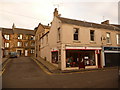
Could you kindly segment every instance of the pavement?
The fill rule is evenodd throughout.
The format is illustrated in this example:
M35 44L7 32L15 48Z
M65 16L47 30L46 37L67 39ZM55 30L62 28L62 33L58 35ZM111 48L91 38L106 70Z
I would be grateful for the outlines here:
M39 64L39 63L43 66L40 66L44 68L43 69L46 73L48 70L49 73L48 74L52 73L50 74L64 73L76 73L83 72L88 71L86 72L91 71L101 70L114 69L118 69L117 65L116 67L110 67L98 68L90 69L86 69L72 70L60 70L55 66L49 62L44 60L44 59L39 57L39 58L36 59L35 57L32 57L33 60ZM46 70L47 70L47 71L46 72Z
M7 63L6 63L9 58L7 58L5 57L5 58L2 58L2 62L0 63L0 77L2 74L4 70L4 68L6 66ZM6 64L5 64L6 63Z

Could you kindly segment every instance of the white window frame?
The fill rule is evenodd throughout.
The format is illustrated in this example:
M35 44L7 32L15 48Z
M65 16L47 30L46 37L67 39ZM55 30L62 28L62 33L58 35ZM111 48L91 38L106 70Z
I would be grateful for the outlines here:
M22 42L17 42L17 46L20 47L22 46Z
M10 40L10 35L9 34L5 34L4 36L6 40Z
M18 39L22 39L23 35L22 37L22 34L18 34Z
M7 48L10 47L10 43L5 43L5 47Z
M79 41L79 28L73 28L73 40L75 41ZM78 40L75 40L74 36L75 34L75 30L78 30L78 35L77 33L78 37Z
M111 35L108 31L106 34L106 42L107 44L111 44ZM108 43L108 41L109 41L109 42Z
M31 49L31 54L34 54L35 52L35 50L33 49Z
M91 30L90 31L90 41L93 42L95 41L95 30ZM91 36L91 34L92 36L91 31L93 31L94 35L93 33L94 40L92 40Z

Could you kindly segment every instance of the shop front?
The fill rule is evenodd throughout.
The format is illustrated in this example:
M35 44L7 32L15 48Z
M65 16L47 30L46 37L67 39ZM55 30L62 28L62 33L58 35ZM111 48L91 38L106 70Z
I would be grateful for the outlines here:
M120 59L120 47L103 47L104 52L105 66L105 67L109 67L118 66L118 63Z
M52 63L54 64L58 64L58 49L54 48L56 49L52 49L51 51L51 55Z
M91 68L97 68L101 67L101 48L89 47L66 47L66 68L75 68L73 67L77 68L76 67L79 69L84 68L82 69Z

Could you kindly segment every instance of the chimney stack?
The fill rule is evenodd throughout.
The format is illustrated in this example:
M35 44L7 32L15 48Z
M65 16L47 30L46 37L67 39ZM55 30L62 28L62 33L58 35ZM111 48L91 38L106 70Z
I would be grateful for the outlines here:
M14 31L15 25L15 24L13 23L12 28Z
M102 24L109 24L109 20L107 20L102 22L100 23Z
M56 7L54 10L54 17L57 16L58 16L58 11Z

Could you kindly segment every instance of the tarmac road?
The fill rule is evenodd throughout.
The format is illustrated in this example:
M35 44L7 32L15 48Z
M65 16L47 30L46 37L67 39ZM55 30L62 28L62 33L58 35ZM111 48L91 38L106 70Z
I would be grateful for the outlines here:
M119 70L115 69L101 70L96 71L92 72L75 73L71 74L66 74L60 75L62 74L54 75L50 75L44 72L30 57L18 57L20 58L15 58L10 61L7 66L4 73L3 72L2 79L2 87L5 88L118 88L118 76L117 71Z

